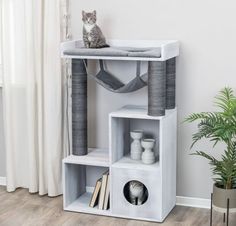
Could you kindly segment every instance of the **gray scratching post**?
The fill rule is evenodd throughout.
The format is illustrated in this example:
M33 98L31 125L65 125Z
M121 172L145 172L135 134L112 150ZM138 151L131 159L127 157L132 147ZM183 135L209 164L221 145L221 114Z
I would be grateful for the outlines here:
M160 61L152 61L148 63L148 115L153 116L161 116L165 115L166 101L166 62Z
M176 59L174 58L167 60L166 65L166 109L174 109L176 104L175 105L175 100L176 82Z
M72 154L75 155L86 155L88 151L87 138L87 74L85 66L83 60L77 59L72 59Z

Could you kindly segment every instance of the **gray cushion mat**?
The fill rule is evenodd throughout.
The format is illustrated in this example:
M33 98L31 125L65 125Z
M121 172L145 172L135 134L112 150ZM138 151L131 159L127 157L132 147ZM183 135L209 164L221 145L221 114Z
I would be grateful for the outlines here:
M106 56L125 57L141 57L160 58L161 56L161 48L156 47L154 48L142 48L122 47L109 47L107 48L90 49L88 48L77 48L66 50L64 52L65 55L71 55L90 56Z

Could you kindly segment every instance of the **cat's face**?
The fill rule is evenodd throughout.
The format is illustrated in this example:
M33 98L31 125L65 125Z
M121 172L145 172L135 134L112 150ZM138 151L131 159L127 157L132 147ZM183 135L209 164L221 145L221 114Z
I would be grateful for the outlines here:
M92 25L96 23L96 11L94 10L91 14L90 12L86 13L85 11L82 11L82 19L84 23L84 24L88 25Z

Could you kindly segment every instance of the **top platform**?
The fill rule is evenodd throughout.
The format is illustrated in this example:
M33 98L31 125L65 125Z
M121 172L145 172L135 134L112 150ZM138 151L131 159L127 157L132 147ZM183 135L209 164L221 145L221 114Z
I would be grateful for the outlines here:
M90 49L85 49L82 40L75 40L61 43L61 58L87 59L91 59L98 60L96 59L109 60L115 60L138 61L165 61L179 55L179 42L175 40L107 40L107 42L112 48Z
M147 114L148 108L147 106L128 105L127 105L118 110L110 113L110 117L123 118L141 119L159 120L159 121L164 119L173 114L176 112L176 108L174 109L166 110L166 112L164 116L150 116Z

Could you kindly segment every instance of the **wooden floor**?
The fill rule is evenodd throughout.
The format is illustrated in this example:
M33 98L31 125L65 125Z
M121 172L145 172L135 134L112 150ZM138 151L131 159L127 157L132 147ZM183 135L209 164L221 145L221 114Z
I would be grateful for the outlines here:
M62 197L52 198L45 196L41 197L36 194L29 194L26 189L19 189L13 193L8 193L5 191L5 187L0 186L0 226L19 226L24 225L37 226L41 225L50 226L61 226L59 225L68 226L152 226L156 225L169 226L202 226L209 225L209 210L203 209L184 207L179 206L175 207L163 224L115 218L68 212L62 211ZM222 215L214 212L214 226L219 226L224 225L222 222ZM236 215L231 215L230 219L231 221L230 226L236 226Z

